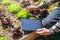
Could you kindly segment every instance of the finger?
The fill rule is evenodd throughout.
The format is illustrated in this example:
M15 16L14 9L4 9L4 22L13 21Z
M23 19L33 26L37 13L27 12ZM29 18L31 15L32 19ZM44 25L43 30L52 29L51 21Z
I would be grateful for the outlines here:
M44 29L37 29L37 31L42 30Z
M39 29L35 32L40 32L44 30L41 29Z
M49 30L45 28L42 28L42 30L46 31L44 32L49 32Z
M48 30L43 30L46 32L51 32Z
M38 32L39 31L35 32L40 34L44 33L44 31Z
M45 35L46 36L52 34L48 32L46 33L40 33L40 35Z

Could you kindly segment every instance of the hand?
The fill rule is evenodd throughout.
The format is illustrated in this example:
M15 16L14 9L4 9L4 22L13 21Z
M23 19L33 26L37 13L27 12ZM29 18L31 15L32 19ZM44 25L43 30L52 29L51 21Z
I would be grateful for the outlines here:
M48 37L46 36L51 35L51 32L48 30L50 29L44 28L40 29L39 29L35 32L41 35L41 36Z
M40 9L36 6L35 6L31 5L33 6L29 6L25 9L30 12L33 11Z

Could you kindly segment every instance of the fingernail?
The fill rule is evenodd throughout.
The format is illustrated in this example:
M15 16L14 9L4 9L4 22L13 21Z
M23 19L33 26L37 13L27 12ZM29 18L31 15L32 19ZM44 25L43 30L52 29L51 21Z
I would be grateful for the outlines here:
M37 31L41 30L43 29L37 29Z
M35 32L38 33L43 33L44 31L40 32Z

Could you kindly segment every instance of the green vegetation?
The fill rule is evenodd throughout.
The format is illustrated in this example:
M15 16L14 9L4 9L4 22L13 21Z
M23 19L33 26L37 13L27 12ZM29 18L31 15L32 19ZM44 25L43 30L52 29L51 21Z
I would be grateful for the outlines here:
M9 12L14 13L18 13L21 9L20 5L18 4L13 4L9 5L7 9L8 9Z
M32 1L37 2L39 0L34 0Z
M28 19L35 20L38 18L31 17Z
M18 18L20 19L24 18L28 18L30 15L30 13L24 9L20 11L17 15Z
M0 37L0 40L7 40L6 37Z
M46 0L41 0L40 3L41 6L45 1Z
M3 5L7 5L11 4L10 0L3 0L2 3Z
M50 6L49 11L50 9L50 13L51 12L58 7Z

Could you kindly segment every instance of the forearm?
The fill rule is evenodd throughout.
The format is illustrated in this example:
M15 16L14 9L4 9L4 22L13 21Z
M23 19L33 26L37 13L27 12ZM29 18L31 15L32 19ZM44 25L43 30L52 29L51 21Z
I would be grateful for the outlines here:
M47 0L42 4L38 6L41 8L47 8L51 5L57 2L59 0Z

